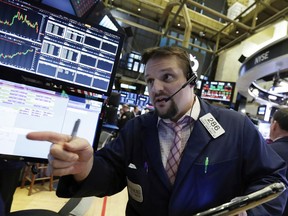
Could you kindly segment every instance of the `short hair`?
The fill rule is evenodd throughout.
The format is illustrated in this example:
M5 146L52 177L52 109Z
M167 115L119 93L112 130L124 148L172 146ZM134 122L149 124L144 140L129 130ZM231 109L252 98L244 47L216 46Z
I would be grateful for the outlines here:
M145 65L146 65L149 60L155 58L159 58L172 56L176 56L179 60L179 65L182 69L187 78L190 71L191 65L190 61L189 54L185 49L177 46L164 46L162 47L154 47L146 49L142 54L141 62Z
M279 125L282 130L288 131L288 108L281 108L279 109L275 112L273 116L273 120L275 120Z
M124 104L123 103L122 108L130 108L128 104Z

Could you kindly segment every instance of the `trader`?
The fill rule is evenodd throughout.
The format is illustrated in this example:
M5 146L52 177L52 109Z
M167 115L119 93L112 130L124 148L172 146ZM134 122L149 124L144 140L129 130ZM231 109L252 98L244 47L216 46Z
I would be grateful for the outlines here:
M270 126L270 140L271 138L272 142L270 145L279 155L282 159L286 161L286 164L288 164L288 108L279 108L273 115ZM287 201L286 206L283 215L288 215L288 203ZM287 179L288 177L288 172L287 170L286 177Z
M261 135L247 117L235 111L212 106L194 95L196 76L191 67L188 53L180 47L159 47L146 50L141 58L145 66L145 80L147 84L150 98L156 110L140 116L129 121L120 132L117 138L100 150L94 153L93 148L85 139L78 137L71 139L70 135L60 134L52 132L31 132L26 137L33 140L47 140L52 142L49 157L49 162L54 175L62 176L58 184L57 195L61 197L102 196L112 195L119 192L127 186L129 197L126 209L126 216L166 216L189 216L229 201L236 197L253 192L266 186L271 183L280 181L287 185L285 177L286 171L285 162L270 148L265 143ZM247 211L248 215L266 216L271 215L281 215L287 199L287 193L282 193L278 198Z

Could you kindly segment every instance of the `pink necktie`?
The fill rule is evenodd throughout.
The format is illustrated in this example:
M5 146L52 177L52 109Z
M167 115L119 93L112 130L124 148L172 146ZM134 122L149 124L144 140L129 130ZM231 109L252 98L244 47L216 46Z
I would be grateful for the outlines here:
M168 156L167 163L165 168L169 179L172 185L173 185L176 177L178 166L180 162L182 152L181 137L181 132L182 128L186 126L188 123L190 119L189 117L185 117L184 119L179 122L169 124L169 128L170 126L173 130L175 135L173 144L172 145L170 149L170 152Z

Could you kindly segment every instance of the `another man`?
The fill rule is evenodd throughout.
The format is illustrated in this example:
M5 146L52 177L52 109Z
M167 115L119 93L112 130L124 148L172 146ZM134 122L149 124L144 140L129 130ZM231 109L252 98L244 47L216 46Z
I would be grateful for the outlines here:
M137 116L141 115L141 112L138 106L137 105L133 107L133 109L132 113L133 117L137 117Z
M176 47L149 48L143 55L142 59L145 66L145 80L147 84L150 98L155 108L155 112L151 112L132 119L125 125L114 140L103 148L95 153L90 145L86 140L79 137L71 140L71 136L49 132L35 132L27 134L27 138L34 140L47 140L53 143L51 146L49 160L54 175L62 176L58 184L57 195L62 197L81 196L105 196L117 193L127 186L129 195L126 211L126 216L189 216L229 201L235 197L250 193L262 188L276 181L287 183L285 178L286 170L285 162L270 148L266 145L261 135L248 118L234 111L212 106L194 95L195 75L190 66L189 56L183 49ZM281 215L288 195L284 192L281 196L267 203L248 211L248 215L260 216Z
M118 121L118 125L119 129L123 128L127 122L129 120L134 117L133 113L130 110L130 109L129 105L125 104L122 105L123 113L121 115L119 120Z
M270 131L270 138L273 142L269 145L280 155L281 158L285 160L288 165L288 108L281 108L275 112L271 120ZM288 202L287 204L283 215L288 215ZM288 179L288 172L287 170L286 176Z

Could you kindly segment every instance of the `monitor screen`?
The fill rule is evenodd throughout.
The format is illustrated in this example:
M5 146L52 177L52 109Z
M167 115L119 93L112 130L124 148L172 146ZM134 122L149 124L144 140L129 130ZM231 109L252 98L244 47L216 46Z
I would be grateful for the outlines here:
M100 26L91 26L76 20L76 17L54 9L55 13L51 12L49 7L45 5L32 4L19 0L0 0L0 65L20 70L24 72L31 73L49 78L73 85L78 88L86 89L106 95L110 94L112 88L118 62L120 55L124 35Z
M74 9L75 12L78 17L81 17L85 15L99 0L70 0Z
M60 9L61 7L61 10L72 15L75 15L76 17L76 14L74 10L72 5L71 4L70 0L63 0L59 1L51 0L41 0L41 3L49 6L52 7Z
M120 103L123 104L127 104L131 106L133 106L137 105L137 94L135 93L124 91L120 91Z
M145 95L143 95L139 94L137 98L137 102L136 105L142 108L144 108L148 105L150 104L150 100L149 96Z
M266 112L266 105L260 105L259 107L258 105L257 114L258 115L264 116Z
M6 80L0 78L0 135L1 139L0 146L0 156L3 157L15 158L23 160L34 161L38 161L47 160L47 157L51 143L40 141L33 141L26 139L26 133L33 131L51 131L68 134L71 134L75 122L79 119L80 123L77 135L87 139L93 147L97 147L99 132L101 129L101 121L100 117L102 111L103 101L92 98L86 98L82 95L77 95L69 92L52 90L36 87L34 85L22 84L14 81Z
M215 81L202 81L202 84L200 92L200 97L204 99L216 101L227 102L232 102L235 86L235 82L231 82Z

